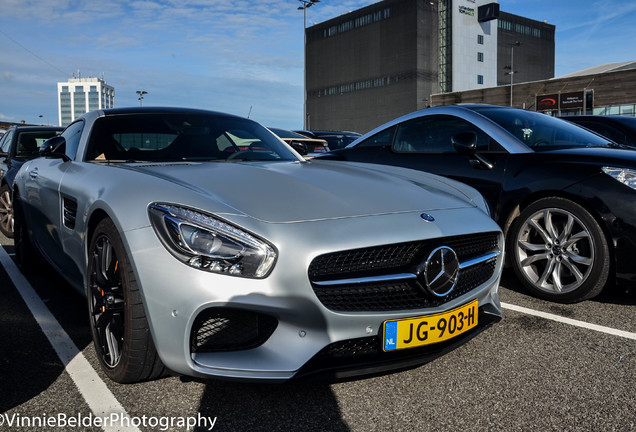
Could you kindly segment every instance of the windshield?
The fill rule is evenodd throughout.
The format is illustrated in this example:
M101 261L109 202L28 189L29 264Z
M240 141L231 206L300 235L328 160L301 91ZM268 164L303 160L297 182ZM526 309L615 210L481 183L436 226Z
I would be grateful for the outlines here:
M522 142L537 152L566 148L600 146L607 146L613 144L608 140L566 121L540 113L518 109L508 109L493 107L478 107L473 110L487 117L501 126Z
M293 153L278 139L262 126L250 120L215 114L189 113L141 113L107 116L96 120L85 154L85 160L101 162L167 162L190 161L243 161L247 160L264 161L298 161Z

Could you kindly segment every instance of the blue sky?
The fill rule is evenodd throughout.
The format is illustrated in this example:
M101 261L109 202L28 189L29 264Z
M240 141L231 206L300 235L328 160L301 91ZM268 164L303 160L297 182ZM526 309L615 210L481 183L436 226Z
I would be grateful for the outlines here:
M144 105L185 106L216 110L250 117L266 125L292 129L302 127L303 81L303 12L298 10L299 0L107 0L0 0L0 120L33 123L57 123L57 82L66 80L79 70L82 76L102 77L116 90L116 106L138 106L136 90L146 90ZM633 32L636 25L636 0L499 0L501 10L556 25L556 76L562 75L605 63L636 60L636 43ZM307 10L307 25L323 21L376 2L357 0L324 0Z

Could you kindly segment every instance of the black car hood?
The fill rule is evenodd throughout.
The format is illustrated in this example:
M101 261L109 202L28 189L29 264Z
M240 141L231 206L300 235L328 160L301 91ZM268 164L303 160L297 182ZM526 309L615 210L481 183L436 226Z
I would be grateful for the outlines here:
M636 169L636 149L617 148L607 147L578 147L576 148L554 150L543 152L537 152L538 155L543 155L560 159L568 159L574 162L592 162L597 165L604 165L608 164L626 166L632 166Z

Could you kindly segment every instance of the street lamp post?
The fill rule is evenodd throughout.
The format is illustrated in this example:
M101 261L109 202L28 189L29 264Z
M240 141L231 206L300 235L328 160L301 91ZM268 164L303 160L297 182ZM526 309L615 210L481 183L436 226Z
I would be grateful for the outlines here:
M511 57L510 72L507 73L510 75L510 105L512 108L513 104L513 75L519 71L514 70L514 47L517 46L517 47L521 45L521 42L517 41L516 41L512 44L511 49Z
M142 105L143 96L149 92L142 90L140 90L135 92L138 94L138 99L140 103L140 106L142 106Z
M303 108L303 129L308 130L310 129L306 105L307 105L307 67L306 46L307 42L306 31L306 9L321 1L319 0L297 0L303 4L296 9L303 10L303 25L304 44L303 48L304 54L304 66L303 64L304 78L303 91L304 95Z

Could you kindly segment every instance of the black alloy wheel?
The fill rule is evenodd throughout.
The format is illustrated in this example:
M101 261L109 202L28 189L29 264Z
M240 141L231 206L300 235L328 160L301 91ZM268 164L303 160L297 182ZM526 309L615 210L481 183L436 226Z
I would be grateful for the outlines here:
M93 234L89 249L88 272L88 291L87 295L90 321L94 345L100 362L105 373L114 381L121 383L129 383L158 378L165 370L159 359L152 339L135 276L116 228L111 220L103 219L97 226Z
M14 220L11 196L11 191L8 185L5 184L0 187L0 232L9 238L13 238L14 234Z
M517 276L527 289L537 297L556 302L569 303L581 301L597 296L609 281L610 253L608 242L600 225L588 211L575 202L559 197L542 198L526 207L512 225L507 237L512 266Z

